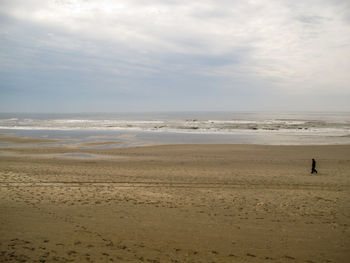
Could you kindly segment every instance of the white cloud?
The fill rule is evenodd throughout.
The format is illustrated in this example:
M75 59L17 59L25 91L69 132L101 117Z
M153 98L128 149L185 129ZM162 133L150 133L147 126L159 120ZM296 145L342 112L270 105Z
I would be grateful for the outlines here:
M350 5L348 1L328 0L288 1L266 0L235 1L229 0L216 1L212 0L195 1L173 0L150 0L146 1L134 0L115 1L109 0L63 0L49 1L29 0L25 1L13 0L4 0L0 2L1 15L16 19L19 23L34 25L40 31L37 36L31 38L31 32L26 32L27 36L23 36L23 32L14 25L0 26L2 33L7 32L6 37L16 40L25 39L24 45L35 50L45 49L61 51L69 54L76 52L78 61L80 55L83 62L88 62L87 68L91 69L102 68L117 75L131 76L150 76L156 74L193 74L228 79L225 88L230 88L229 80L249 79L265 88L270 86L282 93L293 95L318 91L324 94L350 94L348 83L350 83ZM60 65L67 68L71 65Z

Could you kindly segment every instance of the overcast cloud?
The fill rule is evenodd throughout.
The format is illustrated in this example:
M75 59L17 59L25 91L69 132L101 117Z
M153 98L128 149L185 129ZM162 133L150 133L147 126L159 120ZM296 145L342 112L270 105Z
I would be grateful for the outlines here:
M264 1L212 0L193 1L175 0L127 0L121 1L95 0L61 0L51 1L29 0L0 0L0 111L109 111L174 110L350 110L350 2L337 0L279 1L269 0Z

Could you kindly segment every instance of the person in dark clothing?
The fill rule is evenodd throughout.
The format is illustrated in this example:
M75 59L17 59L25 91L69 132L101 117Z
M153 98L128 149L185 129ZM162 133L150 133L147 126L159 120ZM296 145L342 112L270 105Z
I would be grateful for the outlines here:
M317 175L317 171L315 167L316 167L316 162L314 158L312 160L312 167L311 174L316 173Z

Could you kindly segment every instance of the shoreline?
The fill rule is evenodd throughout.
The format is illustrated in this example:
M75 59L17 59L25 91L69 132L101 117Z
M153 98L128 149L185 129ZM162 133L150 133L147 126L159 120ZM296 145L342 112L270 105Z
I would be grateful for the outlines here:
M64 131L56 130L45 130L41 131L33 130L0 130L0 145L5 143L16 142L31 143L28 139L32 139L32 143L37 142L43 144L49 144L50 139L61 145L77 145L89 147L104 148L108 148L112 145L104 143L113 141L120 147L140 146L154 144L236 144L281 145L337 145L350 144L350 134L342 135L303 133L291 133L258 132L254 131L250 132L242 132L224 134L191 133L182 133L151 131L118 131L96 130L68 130Z

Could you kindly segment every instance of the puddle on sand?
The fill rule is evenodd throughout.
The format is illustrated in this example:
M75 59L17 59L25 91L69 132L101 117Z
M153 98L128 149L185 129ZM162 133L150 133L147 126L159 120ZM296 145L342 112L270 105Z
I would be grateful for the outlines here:
M62 154L59 156L68 157L84 158L91 158L95 157L95 155L86 153L64 153L66 154Z

